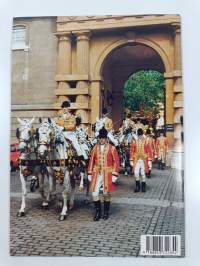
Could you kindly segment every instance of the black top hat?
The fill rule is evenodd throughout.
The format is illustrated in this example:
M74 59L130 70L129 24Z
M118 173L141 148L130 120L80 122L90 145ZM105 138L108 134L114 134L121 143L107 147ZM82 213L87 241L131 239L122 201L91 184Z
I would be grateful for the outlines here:
M68 101L63 101L62 106L61 104L61 108L66 108L70 107L70 102Z
M81 123L81 118L82 117L78 116L76 118L76 125L80 125Z
M137 131L138 136L144 135L143 134L143 129L141 128L140 127Z
M99 132L99 138L107 138L107 134L108 134L107 130L103 127Z

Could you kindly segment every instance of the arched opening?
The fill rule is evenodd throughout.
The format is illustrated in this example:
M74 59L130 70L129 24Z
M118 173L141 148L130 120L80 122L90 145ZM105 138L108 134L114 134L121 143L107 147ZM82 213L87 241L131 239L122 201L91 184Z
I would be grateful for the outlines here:
M116 48L109 53L105 59L102 65L101 71L101 75L103 79L101 94L101 106L107 108L113 120L115 129L118 129L122 122L124 110L123 109L124 86L129 77L135 73L142 70L145 71L149 71L151 70L156 71L164 75L165 67L162 59L160 55L152 48L146 45L138 43L132 43L126 44Z

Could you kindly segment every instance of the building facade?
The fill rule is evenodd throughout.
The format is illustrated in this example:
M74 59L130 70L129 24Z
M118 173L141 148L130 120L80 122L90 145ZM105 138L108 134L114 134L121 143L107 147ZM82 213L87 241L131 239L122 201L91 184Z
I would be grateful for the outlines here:
M54 105L53 107L56 98L54 92L56 88L57 84L54 78L56 70L57 46L57 39L55 35L56 27L56 17L38 17L34 18L15 18L13 22L13 27L12 42L11 46L12 50L12 73L11 96L11 140L12 142L16 141L15 134L18 124L17 117L31 118L35 116L35 127L39 123L38 118L41 117L51 117L55 115Z
M115 128L119 128L122 118L122 104L124 83L130 75L142 69L147 70L156 70L164 74L165 80L165 119L167 131L167 136L173 155L180 154L183 150L181 138L182 126L181 121L183 113L182 77L181 66L181 38L180 17L176 15L137 15L133 16L84 16L40 18L17 19L13 25L29 24L29 43L26 51L13 50L13 59L12 108L13 126L16 117L24 114L37 116L53 116L60 107L62 100L71 100L71 108L73 112L80 115L84 124L91 125L101 113L102 107L107 107L114 121ZM22 82L15 82L20 78ZM21 65L17 64L20 60Z

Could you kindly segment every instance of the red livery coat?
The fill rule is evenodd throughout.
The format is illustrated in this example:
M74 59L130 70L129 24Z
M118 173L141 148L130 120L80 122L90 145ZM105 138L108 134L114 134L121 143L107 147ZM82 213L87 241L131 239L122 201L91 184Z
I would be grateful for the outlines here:
M146 174L149 171L148 166L148 158L151 156L152 150L149 143L147 142L145 138L140 139L142 140L134 140L131 145L130 150L130 161L133 161L134 169L138 160L141 159L144 161L145 169Z
M96 144L92 150L90 156L90 158L88 168L88 175L92 175L92 180L90 186L91 190L94 191L95 189L98 174L103 174L103 192L111 192L116 188L115 184L112 183L112 175L118 175L119 171L119 164L120 166L119 160L119 156L117 151L115 147L110 144L105 144L105 147L103 152L101 152L100 145Z
M163 137L158 137L156 141L156 152L158 157L158 159L161 155L162 150L166 159L166 155L168 150L168 142L166 137L162 136Z
M154 161L155 156L156 152L156 148L155 141L151 136L147 136L149 137L146 137L146 143L149 144L148 155L148 160Z

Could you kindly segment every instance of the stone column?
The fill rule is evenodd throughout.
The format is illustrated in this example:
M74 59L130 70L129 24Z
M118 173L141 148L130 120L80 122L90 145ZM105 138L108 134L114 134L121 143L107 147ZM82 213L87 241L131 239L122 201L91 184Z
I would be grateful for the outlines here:
M80 32L76 32L75 34L77 38L77 74L85 75L89 75L89 63L90 65L89 58L89 44L90 32L88 31L78 31ZM78 81L77 84L77 88L84 88L88 86L88 82L84 81Z
M169 148L171 148L173 147L174 131L174 102L173 81L173 75L168 74L170 73L166 73L164 74L165 80L165 106L166 106L165 110L166 128L166 134L169 144Z
M174 121L175 125L174 134L174 150L177 151L182 151L182 148L181 133L183 130L183 128L181 124L181 120L180 118L183 114L183 105L182 84L181 63L181 35L180 24L176 23L178 24L173 24L174 30Z
M71 45L71 33L65 33L61 35L58 34L58 53L57 70L57 74L71 74L72 70L72 64ZM64 90L70 88L70 84L66 81L59 81L58 84L58 89L62 89ZM58 97L58 101L60 102L64 100L66 100L69 98L66 96L62 96L62 95Z
M77 51L76 55L77 63L77 74L81 76L82 75L89 75L89 63L90 65L89 56L89 45L90 35L90 31L79 31L77 32L72 32L75 34L77 42ZM78 109L76 113L81 115L82 119L88 121L90 120L90 114L88 110L83 110ZM88 103L89 99L89 95L81 95L81 94L76 97L76 103ZM79 89L84 89L89 87L88 81L82 80L81 81L81 77L79 81L77 81L76 88Z
M92 124L95 123L96 119L96 117L99 117L101 112L101 80L95 80L91 82L91 97L90 104L92 112L91 113L91 122Z

